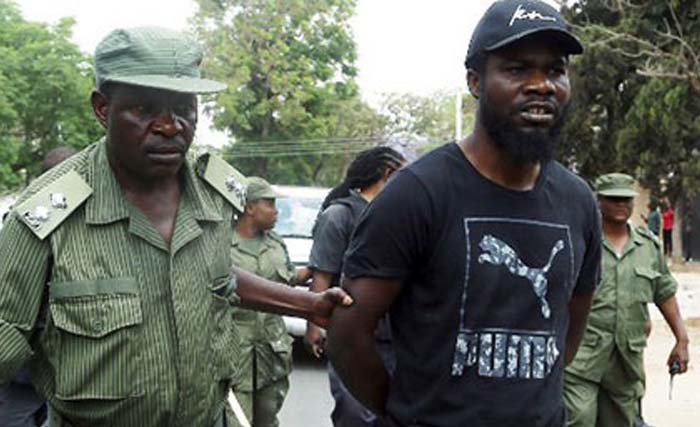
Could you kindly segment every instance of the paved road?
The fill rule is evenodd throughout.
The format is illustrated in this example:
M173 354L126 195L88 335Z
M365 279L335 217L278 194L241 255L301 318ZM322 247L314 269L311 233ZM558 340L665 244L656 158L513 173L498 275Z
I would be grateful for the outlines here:
M333 406L333 401L329 388L325 362L318 361L308 355L303 348L295 343L294 358L294 369L292 373L290 391L286 399L280 414L280 426L285 427L332 427L329 416Z

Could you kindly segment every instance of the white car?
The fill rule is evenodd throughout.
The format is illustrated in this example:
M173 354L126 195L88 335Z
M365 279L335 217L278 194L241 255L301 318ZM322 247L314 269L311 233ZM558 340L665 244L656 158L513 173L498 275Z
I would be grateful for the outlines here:
M278 218L274 230L283 237L293 264L298 267L304 267L308 265L310 251L312 244L312 230L322 203L330 189L326 188L290 186L274 186L276 190L287 196L276 199L276 206L278 210ZM288 333L296 337L303 337L306 330L306 320L284 316L284 320Z

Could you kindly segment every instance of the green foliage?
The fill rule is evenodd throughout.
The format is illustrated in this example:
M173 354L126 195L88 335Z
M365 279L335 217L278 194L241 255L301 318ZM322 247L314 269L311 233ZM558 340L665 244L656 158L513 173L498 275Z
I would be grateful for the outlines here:
M410 140L417 140L425 142L424 150L428 149L454 139L456 126L455 107L456 97L455 93L447 91L439 91L427 96L408 94L385 94L381 104L381 111L387 118L387 133L393 136L405 137ZM468 94L462 94L462 134L466 135L473 129L475 106L474 99Z
M355 46L348 22L354 11L355 0L197 0L200 9L194 19L194 25L209 51L204 67L208 76L228 83L229 89L218 95L212 108L215 127L228 130L238 142L224 149L224 154L245 173L261 175L274 182L300 184L331 184L339 181L345 156L337 156L335 151L355 151L372 143L381 130L381 118L360 101L355 80Z
M688 83L669 80L652 80L640 90L626 117L627 126L618 133L616 142L618 147L620 159L624 164L637 165L638 176L641 182L657 194L665 191L672 200L677 200L684 194L690 195L697 192L700 181L700 105L691 93Z
M0 93L0 192L16 187L32 177L38 174L41 160L46 152L58 145L69 145L80 148L97 139L101 132L93 116L88 100L92 85L92 74L88 60L70 40L71 30L74 24L73 19L64 19L54 26L25 21L20 14L15 4L6 0L0 0L0 85L3 89Z
M573 100L570 120L565 128L558 157L589 179L614 170L632 173L657 196L668 195L672 199L693 192L700 184L700 105L697 101L700 91L700 2L672 0L583 0L575 3L564 12L577 30L586 47L586 53L572 62Z

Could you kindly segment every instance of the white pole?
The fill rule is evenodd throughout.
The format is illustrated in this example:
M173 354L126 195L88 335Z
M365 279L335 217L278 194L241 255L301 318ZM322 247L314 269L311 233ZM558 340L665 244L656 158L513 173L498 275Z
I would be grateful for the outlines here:
M462 137L462 91L459 87L456 94L455 103L455 141L457 142L461 141Z
M239 424L243 427L252 427L247 419L243 410L232 391L229 391L228 402L230 405Z

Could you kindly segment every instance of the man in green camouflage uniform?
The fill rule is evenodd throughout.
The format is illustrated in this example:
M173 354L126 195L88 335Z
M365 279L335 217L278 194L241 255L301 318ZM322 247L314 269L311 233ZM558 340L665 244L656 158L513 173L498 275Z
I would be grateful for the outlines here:
M659 308L674 334L677 341L668 358L669 367L675 362L679 364L680 373L687 371L688 357L688 339L675 296L677 284L667 267L657 239L646 227L635 227L627 223L632 214L634 198L637 194L634 190L634 179L629 175L614 173L601 176L595 183L603 224L602 278L596 292L583 339L575 358L565 371L564 397L568 413L567 427L631 427L637 411L637 401L644 393L643 349L646 345L645 324L648 318L647 304L652 302Z
M237 375L233 384L233 390L247 418L254 421L254 427L275 427L279 425L277 417L289 388L288 376L291 371L292 338L287 334L283 318L278 315L238 309L234 315L235 322L241 335L241 356L238 361ZM297 280L297 272L290 260L283 239L272 230L277 220L275 199L282 196L260 177L249 177L246 207L235 228L232 246L232 257L235 264L242 269L276 282L295 284Z
M240 298L245 305L298 315L325 324L335 303L349 303L347 296L338 292L320 297L286 287L232 268L230 249L233 233L230 220L245 202L246 179L222 159L206 155L194 162L185 157L194 136L198 114L196 94L223 90L225 85L198 77L202 51L189 36L162 28L139 28L113 31L97 47L94 59L98 85L91 98L95 115L106 131L106 137L38 178L23 192L0 233L0 387L27 361L34 385L49 402L49 427L225 427L224 405L238 356L232 304Z

